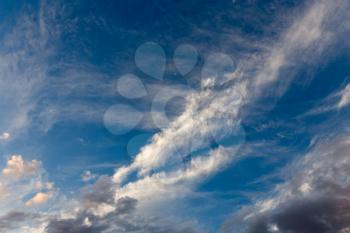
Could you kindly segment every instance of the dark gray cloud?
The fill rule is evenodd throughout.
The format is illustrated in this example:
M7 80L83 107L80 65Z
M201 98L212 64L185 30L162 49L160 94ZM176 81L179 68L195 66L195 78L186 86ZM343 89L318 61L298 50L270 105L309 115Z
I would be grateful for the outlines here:
M95 183L84 187L81 192L81 199L84 205L88 207L92 207L103 203L106 204L113 204L114 202L114 192L112 182L109 176L101 176Z
M0 232L6 232L6 230L12 229L17 227L22 223L28 221L32 221L39 216L38 214L22 212L18 211L12 211L0 217Z
M46 232L51 233L96 233L101 232L107 228L106 226L102 225L88 225L84 224L84 222L85 218L81 218L84 216L80 216L79 218L69 219L59 220L53 219L55 220L51 220L46 229Z
M91 213L85 210L81 212L73 218L65 219L57 219L53 218L49 223L46 228L46 233L96 233L101 232L110 228L111 224L110 225L111 220L115 220L120 221L124 215L134 210L137 203L136 199L128 198L122 198L117 201L116 207L115 211L103 217L98 217ZM107 200L97 198L99 199L92 199L95 201L100 201L100 203L104 203ZM106 182L105 178L102 178L103 182ZM89 193L93 196L93 191ZM99 194L95 195L99 197ZM98 186L102 184L96 185Z
M297 200L282 206L275 210L275 212L260 216L255 219L247 229L245 233L254 233L258 232L263 233L275 232L284 233L339 233L350 227L350 204L349 199L342 197L335 197L321 197L317 199L307 199Z
M348 136L341 136L334 138L330 137L319 141L312 150L289 167L285 169L283 173L289 174L286 178L286 182L277 187L273 197L268 199L266 203L274 203L268 205L268 207L261 208L261 201L256 205L244 208L239 212L230 217L222 227L222 232L236 232L238 224L245 226L237 232L254 233L344 233L350 232L350 175L350 141Z
M108 233L113 233L117 232L124 233L197 233L190 224L176 224L172 222L157 218L145 218L138 215L136 208L137 200L127 197L118 199L115 203L115 209L114 211L103 216L96 216L86 209L82 211L73 218L66 219L52 218L49 222L45 230L46 233L99 233L103 232ZM84 198L83 200L86 206L87 199L95 202L95 204L100 203L107 203L111 204L109 199L102 198L101 190L95 189L102 186L106 188L111 186L105 186L107 181L105 177L96 182L100 184L91 186L92 188L89 192L89 198Z

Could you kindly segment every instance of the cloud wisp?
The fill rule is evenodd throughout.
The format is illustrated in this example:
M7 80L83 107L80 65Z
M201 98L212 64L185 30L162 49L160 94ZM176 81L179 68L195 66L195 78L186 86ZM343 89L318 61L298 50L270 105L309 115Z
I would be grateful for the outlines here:
M200 140L206 137L208 133L226 129L230 127L240 120L239 112L241 107L250 102L254 101L256 94L250 96L250 93L260 93L264 90L265 86L273 85L277 82L282 82L279 79L279 71L292 63L294 67L308 62L307 58L317 54L320 56L330 45L333 41L330 39L336 36L337 31L332 31L332 28L327 21L336 22L343 20L343 15L339 14L341 18L334 17L334 12L340 9L348 9L348 3L345 1L336 1L332 3L325 1L311 3L309 7L291 26L281 37L281 41L274 43L268 53L262 55L261 57L267 57L266 61L258 71L253 83L253 85L246 83L245 77L245 69L250 70L251 67L244 67L238 66L242 71L242 77L235 80L234 84L227 89L223 96L210 89L204 91L195 96L193 96L183 114L167 128L153 138L152 142L144 147L136 157L132 164L128 166L119 168L114 175L114 182L122 186L119 189L124 191L124 195L129 195L125 190L129 190L129 194L142 193L143 186L136 185L142 182L146 182L150 187L153 179L156 184L159 177L167 176L172 177L172 174L179 174L180 177L190 171L183 170L175 167L174 171L169 172L163 171L150 174L151 170L162 168L167 163L172 163L176 154L176 148L183 148L193 135ZM207 158L215 160L216 158L218 163L228 164L232 161L233 155L230 160L224 159L225 156L214 156L219 152L215 151ZM236 104L229 109L233 110L231 115L221 115L216 109L227 109L231 102ZM128 183L127 176L136 171L139 175L138 181ZM241 100L237 102L234 93L241 93ZM297 59L300 55L305 58L298 64ZM214 174L220 167L210 170L210 174ZM201 110L200 107L203 103L207 106L205 110ZM226 123L216 125L216 120ZM195 119L203 119L203 121L193 120ZM123 186L126 181L127 185ZM231 118L231 122L227 120Z

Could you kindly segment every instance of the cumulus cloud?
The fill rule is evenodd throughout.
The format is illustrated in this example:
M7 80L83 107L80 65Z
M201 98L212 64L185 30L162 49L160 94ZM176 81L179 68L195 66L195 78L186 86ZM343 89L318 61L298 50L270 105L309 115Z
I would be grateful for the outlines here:
M45 204L49 199L53 197L56 191L53 183L48 181L46 177L40 161L35 160L27 161L20 155L13 155L8 160L6 166L2 169L2 173L0 177L0 200L1 198L0 206L3 214L18 209L35 206L41 204Z
M12 155L10 159L7 162L7 166L2 170L2 174L6 177L15 179L19 179L23 177L29 177L37 174L39 171L41 167L41 163L40 162L36 160L28 161L24 161L21 155Z
M25 205L30 206L39 205L45 203L52 197L53 193L49 192L49 193L38 192L40 193L37 193L29 200L25 203Z
M56 191L53 183L48 181L45 175L45 172L41 165L41 162L36 160L28 161L24 159L21 155L13 155L8 160L5 168L3 168L0 177L0 207L1 211L0 222L0 232L40 232L38 226L44 223L44 212L33 211L32 208L42 206L53 197Z

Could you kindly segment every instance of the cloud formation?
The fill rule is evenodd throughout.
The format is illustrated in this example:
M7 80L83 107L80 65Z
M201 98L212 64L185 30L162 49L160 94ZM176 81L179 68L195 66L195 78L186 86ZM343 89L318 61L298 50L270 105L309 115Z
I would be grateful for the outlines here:
M147 195L147 187L153 187L156 191L159 183L163 185L169 180L177 183L179 177L183 178L189 185L181 188L187 192L192 188L196 175L188 176L186 174L196 174L197 168L190 165L188 171L175 166L169 171L163 168L168 164L173 164L177 157L177 151L182 151L194 137L199 141L205 141L209 134L215 134L220 131L223 135L231 133L224 131L231 128L241 119L240 111L242 107L255 101L268 86L278 86L280 82L285 84L289 81L279 79L279 73L282 69L291 65L295 67L312 63L307 59L313 56L321 56L329 47L331 43L336 43L333 39L339 32L332 27L333 23L344 20L344 12L333 15L340 9L350 9L347 1L340 0L331 2L327 1L316 1L309 4L307 9L300 15L296 19L286 31L281 35L281 39L271 45L267 52L258 56L261 60L252 83L247 83L245 79L250 75L251 67L246 64L238 64L241 76L223 74L227 77L231 77L231 85L225 90L206 89L198 94L190 97L185 112L167 128L160 133L154 136L152 142L145 146L130 165L118 168L113 178L115 183L120 186L116 192L120 195L129 195L136 198ZM229 164L234 159L234 153L227 159L222 159L226 156L217 156L218 151L210 151L207 157L200 158L208 163L207 159L214 162L208 164ZM214 174L222 168L222 166L213 166L212 169L206 169L207 175ZM135 181L128 181L129 174L137 173L139 178ZM225 114L217 109L230 109L231 113ZM237 98L236 93L240 93L241 98ZM202 145L198 144L196 149L200 149ZM205 110L200 108L200 106L206 106ZM302 60L298 60L300 56L304 56ZM152 170L159 171L152 174Z
M297 161L290 167L285 169L285 174L293 174L287 178L285 183L277 186L271 197L257 202L254 206L244 208L225 223L221 232L234 232L236 228L235 222L240 221L246 224L245 233L258 232L270 233L274 232L307 233L317 232L322 233L345 232L349 231L350 212L350 200L348 196L350 188L350 183L348 178L350 163L348 156L348 152L350 148L349 135L345 135L334 138L336 139L327 138L320 140L310 152Z
M54 184L45 178L45 172L40 161L34 160L28 161L23 159L22 155L12 155L8 160L6 166L2 169L2 173L0 177L0 205L4 213L19 208L24 208L24 206L33 206L46 203L51 198L52 198L55 192Z
M87 232L91 233L110 232L144 233L152 233L156 232L163 233L196 233L196 232L190 223L175 223L165 218L158 218L150 216L143 216L137 213L137 200L127 197L120 198L116 201L112 201L113 197L109 195L103 195L102 190L97 190L103 186L110 184L110 181L108 182L106 177L103 177L96 186L93 186L91 190L84 189L82 194L83 206L74 216L68 217L51 216L45 230L46 233L59 233L63 232L76 233L83 233ZM114 207L107 212L96 214L96 211L91 213L91 202L95 207L107 204L108 203ZM106 200L106 196L111 198ZM89 203L88 206L85 204Z
M192 233L196 231L191 223L178 223L142 215L153 203L166 208L166 203L193 194L198 184L221 170L238 158L237 147L218 146L214 148L205 148L212 136L216 139L234 133L242 119L241 110L244 106L255 101L265 89L280 81L280 73L285 67L302 65L309 62L310 57L319 56L326 50L335 33L327 23L329 19L334 21L334 13L349 10L347 1L315 1L301 17L284 33L276 44L272 42L267 51L257 55L258 64L256 73L249 72L255 67L255 62L239 64L237 72L220 74L227 83L215 85L215 79L206 84L202 91L187 96L187 105L185 111L166 128L154 136L150 144L146 145L130 164L117 169L113 177L103 176L99 177L96 182L83 188L77 200L77 209L64 207L56 213L50 213L43 231L50 233L116 232L153 233ZM6 68L1 80L0 91L4 91L5 100L11 99L12 107L3 125L11 125L10 130L25 127L30 121L31 113L45 123L46 131L57 121L67 119L79 121L83 115L85 120L96 121L106 107L99 104L93 104L78 100L66 103L63 98L55 103L47 103L42 91L47 86L55 86L53 96L78 96L87 98L102 95L109 97L113 95L107 75L100 74L92 68L93 73L83 65L84 70L72 68L63 72L68 78L59 79L48 83L46 56L41 56L40 51L51 50L42 43L54 32L47 24L49 19L44 17L47 4L42 2L38 29L34 19L29 21L7 36L6 45L10 48L19 46L24 48L16 54L8 53L6 49L1 53L1 63ZM246 232L282 232L295 233L347 231L346 225L348 221L346 199L347 186L333 179L343 169L346 177L345 168L331 171L317 161L330 165L335 161L308 155L307 159L299 164L307 168L289 184L279 188L277 197L261 201L242 221L246 221L248 225ZM16 190L19 194L21 200L18 208L25 206L29 208L48 202L54 195L53 188L41 175L42 169L39 161L25 161L20 155L14 155L7 161L7 165L2 171L3 176L0 181L0 197L8 198ZM3 229L15 227L9 219L25 219L21 213L8 212L3 218L9 222ZM339 104L342 108L349 103L349 95L347 89L343 93ZM204 152L192 157L184 164L183 158L188 152L199 151L204 148ZM350 149L335 142L339 147L340 153L330 151L329 154L340 154ZM83 176L84 181L90 181L94 175L87 171ZM303 221L296 222L290 219L300 215L304 216ZM34 32L35 37L28 38L24 32ZM12 44L12 41L29 41L24 44ZM10 178L20 182L25 178L25 183L11 183ZM321 181L316 174L328 174ZM15 85L10 77L19 77ZM6 203L19 202L10 198ZM2 139L8 139L8 135L3 134ZM331 187L338 192L327 191ZM31 57L34 49L37 56ZM348 162L343 155L344 165ZM14 40L19 35L25 37ZM313 158L312 163L308 161L309 157ZM23 61L25 69L20 65ZM317 196L309 196L315 192ZM326 151L327 147L318 152Z
M3 176L4 176L11 179L19 179L25 176L25 177L29 177L34 175L37 174L41 166L40 162L36 160L28 161L24 161L21 155L12 155L10 159L7 161L7 165L2 171Z

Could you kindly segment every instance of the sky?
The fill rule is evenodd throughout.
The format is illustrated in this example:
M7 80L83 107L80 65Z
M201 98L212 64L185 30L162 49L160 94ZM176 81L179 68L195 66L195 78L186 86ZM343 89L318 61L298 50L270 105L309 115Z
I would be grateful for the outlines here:
M102 0L0 0L0 232L10 233L350 233L350 68L350 2L346 0L176 0Z

